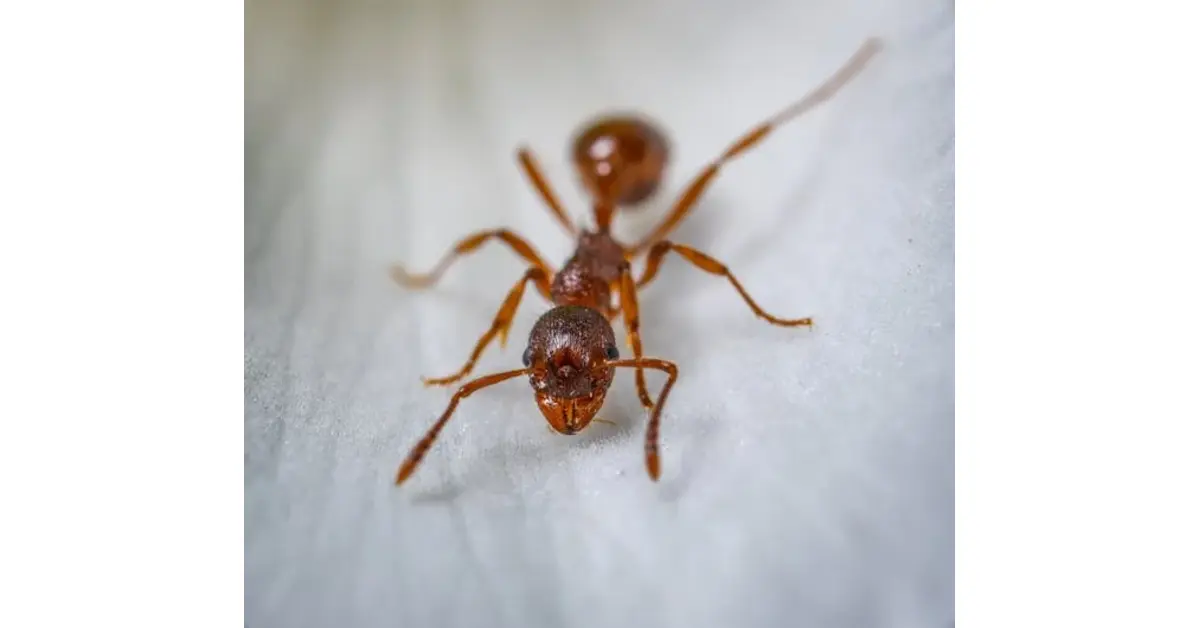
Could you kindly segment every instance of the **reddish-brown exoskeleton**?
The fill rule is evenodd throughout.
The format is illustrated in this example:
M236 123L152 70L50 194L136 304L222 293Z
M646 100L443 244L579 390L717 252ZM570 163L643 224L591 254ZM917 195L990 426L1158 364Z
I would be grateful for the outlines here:
M672 361L643 356L636 291L652 281L666 253L674 252L703 271L727 278L756 315L779 326L812 326L811 318L781 319L762 311L723 264L698 250L664 239L695 205L724 164L761 142L772 130L827 99L856 74L879 49L878 40L870 39L831 77L805 97L741 137L693 179L658 226L633 246L621 244L609 232L615 211L636 206L658 190L668 159L668 147L663 135L649 123L634 116L615 116L596 120L577 136L571 151L578 176L593 201L594 230L582 229L570 220L527 147L517 151L519 165L555 217L577 241L576 251L558 272L553 271L526 240L506 229L480 231L462 239L428 275L411 275L398 266L391 269L392 278L405 287L430 287L455 259L471 252L493 238L507 244L531 265L510 291L488 331L480 338L465 365L451 376L423 380L428 385L448 385L467 376L488 344L498 336L503 347L526 286L530 281L554 307L542 315L531 331L523 357L524 368L482 376L461 386L439 419L411 451L397 473L396 484L402 483L412 474L462 399L481 389L520 376L528 376L538 407L552 429L565 435L576 434L592 422L605 399L617 368L634 368L640 402L651 411L645 442L645 463L651 479L659 478L658 433L662 409L679 371ZM656 403L647 392L643 369L662 370L668 377ZM622 314L632 358L621 360L611 321ZM646 253L645 269L635 282L630 261Z

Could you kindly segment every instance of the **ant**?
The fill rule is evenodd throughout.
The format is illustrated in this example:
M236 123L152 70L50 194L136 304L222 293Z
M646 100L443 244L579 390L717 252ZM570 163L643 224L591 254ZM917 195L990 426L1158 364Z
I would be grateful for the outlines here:
M704 272L726 278L756 315L779 327L812 326L812 318L781 319L762 310L723 263L695 249L664 239L691 210L725 164L758 144L774 129L828 99L861 70L880 47L878 39L868 39L842 67L808 95L745 134L695 176L657 227L634 245L621 244L609 233L615 211L635 209L659 189L670 154L665 138L651 123L630 114L598 118L578 133L570 149L576 173L592 201L595 231L572 223L529 149L521 146L516 154L520 167L555 218L577 242L576 250L559 271L553 271L526 240L507 229L479 231L464 238L426 275L411 275L398 266L390 268L393 280L409 288L429 288L456 258L469 254L493 238L505 243L531 265L508 293L491 326L478 341L467 363L455 374L439 378L422 378L426 386L451 384L467 376L486 347L498 336L502 349L528 282L532 282L542 297L554 305L535 322L523 354L523 368L486 375L460 386L442 415L413 448L395 476L397 486L411 476L463 398L479 390L521 376L528 376L538 407L552 430L570 436L589 426L603 404L617 368L634 368L640 403L651 412L645 440L645 464L652 481L659 479L658 433L662 409L679 372L676 363L642 355L637 292L653 280L664 257L672 251ZM656 403L647 392L643 369L662 371L668 376ZM623 315L627 343L634 356L622 360L611 323L618 314ZM630 261L646 253L643 275L635 282Z

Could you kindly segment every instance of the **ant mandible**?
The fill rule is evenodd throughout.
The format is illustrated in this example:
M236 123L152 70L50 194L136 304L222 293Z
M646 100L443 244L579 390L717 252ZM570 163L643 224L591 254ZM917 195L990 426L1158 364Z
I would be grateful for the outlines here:
M523 357L524 368L486 375L460 386L442 415L411 451L396 475L396 485L410 477L462 399L479 390L527 374L538 406L553 431L572 436L590 425L603 403L617 368L636 368L636 387L642 405L651 412L645 440L645 465L652 480L659 479L658 435L661 411L678 374L677 365L667 360L642 356L637 291L652 282L666 253L674 252L706 273L726 277L756 315L778 326L812 326L812 318L782 319L762 311L724 264L695 249L664 239L691 210L725 164L759 143L773 130L829 98L862 69L880 47L878 39L868 39L842 67L808 95L745 134L695 176L658 226L631 247L620 243L609 232L615 211L635 208L659 188L668 158L668 147L663 135L647 122L632 116L614 116L597 120L577 135L571 150L576 172L592 201L595 230L582 229L571 221L551 188L529 148L521 147L516 159L545 204L577 242L575 251L558 272L553 271L526 240L507 229L480 231L461 240L427 275L411 275L398 266L391 268L391 277L407 288L430 287L456 258L469 254L493 238L504 242L531 265L509 292L491 326L478 341L468 361L457 373L441 378L423 378L426 385L449 385L467 376L486 347L497 335L503 348L516 311L529 281L554 306L533 325ZM645 384L643 369L660 370L668 376L657 402L652 401ZM627 343L634 358L621 360L611 322L619 314L623 315ZM647 254L642 276L634 281L630 262L641 254Z

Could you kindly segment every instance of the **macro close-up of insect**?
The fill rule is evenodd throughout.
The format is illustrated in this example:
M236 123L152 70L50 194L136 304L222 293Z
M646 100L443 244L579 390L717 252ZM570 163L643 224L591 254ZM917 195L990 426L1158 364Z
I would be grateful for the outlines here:
M260 3L247 30L245 434L246 625L255 626L604 627L947 626L954 608L955 273L954 8L942 2L623 2L398 2L380 3Z
M453 375L423 380L429 386L455 385L468 377L485 349L495 339L504 347L517 310L530 282L551 307L535 322L522 355L523 368L484 375L461 384L443 413L409 452L394 478L399 485L413 474L463 399L482 389L527 375L540 412L553 430L564 435L578 434L597 418L618 368L634 370L639 401L650 412L645 437L645 465L650 478L657 480L660 474L658 435L664 407L681 368L669 359L645 356L640 334L638 292L654 280L665 257L672 252L701 271L728 280L754 314L775 326L812 327L812 317L784 318L765 312L724 264L705 253L667 238L697 204L725 164L760 144L775 129L832 97L841 87L854 77L881 48L878 39L868 39L835 73L806 96L750 130L691 179L671 205L667 214L648 234L630 245L617 240L610 229L617 212L639 207L659 190L671 152L663 132L634 114L617 114L596 118L576 136L570 148L577 176L592 203L593 227L573 223L530 149L522 147L516 152L520 168L558 222L575 238L575 251L556 272L524 238L507 229L479 231L463 238L427 274L414 274L397 265L390 270L393 280L410 289L432 287L454 260L471 253L493 239L505 243L530 266L507 294L489 329L479 339L464 366ZM646 387L645 369L663 372L667 378L656 399ZM611 323L621 317L631 355L623 358ZM643 271L635 278L632 262L644 258Z

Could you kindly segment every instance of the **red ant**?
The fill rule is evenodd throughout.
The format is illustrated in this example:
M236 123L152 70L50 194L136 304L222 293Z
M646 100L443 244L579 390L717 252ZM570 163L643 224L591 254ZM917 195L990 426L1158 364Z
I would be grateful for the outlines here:
M531 265L509 292L490 328L479 340L466 364L455 374L441 378L424 378L425 385L449 385L467 376L488 344L498 336L502 349L527 283L533 282L540 294L555 306L537 319L523 354L524 368L482 376L461 386L439 419L413 448L397 473L396 484L404 482L414 471L462 399L481 389L527 374L540 410L553 430L571 436L590 425L603 403L618 367L636 369L636 386L642 405L651 411L645 442L645 464L652 480L659 478L658 436L661 411L679 371L672 361L642 356L636 291L652 282L666 253L674 252L703 271L727 278L756 315L778 326L812 326L812 318L781 319L764 312L723 264L698 250L664 239L691 210L725 164L759 143L773 130L829 98L863 68L881 45L870 38L838 71L807 96L745 134L692 180L664 219L651 233L630 247L616 241L609 231L615 210L636 208L659 188L668 158L668 147L663 135L647 122L632 116L601 117L577 135L571 150L577 174L593 202L594 232L572 224L529 149L521 147L516 154L521 168L557 220L577 239L577 249L560 271L554 272L525 240L507 229L480 231L461 240L428 275L412 276L396 265L391 271L392 278L406 287L430 287L454 260L475 250L492 238L502 240ZM611 321L621 313L634 358L621 360ZM647 393L643 369L665 371L667 379L656 404ZM647 253L643 274L635 283L630 260Z

